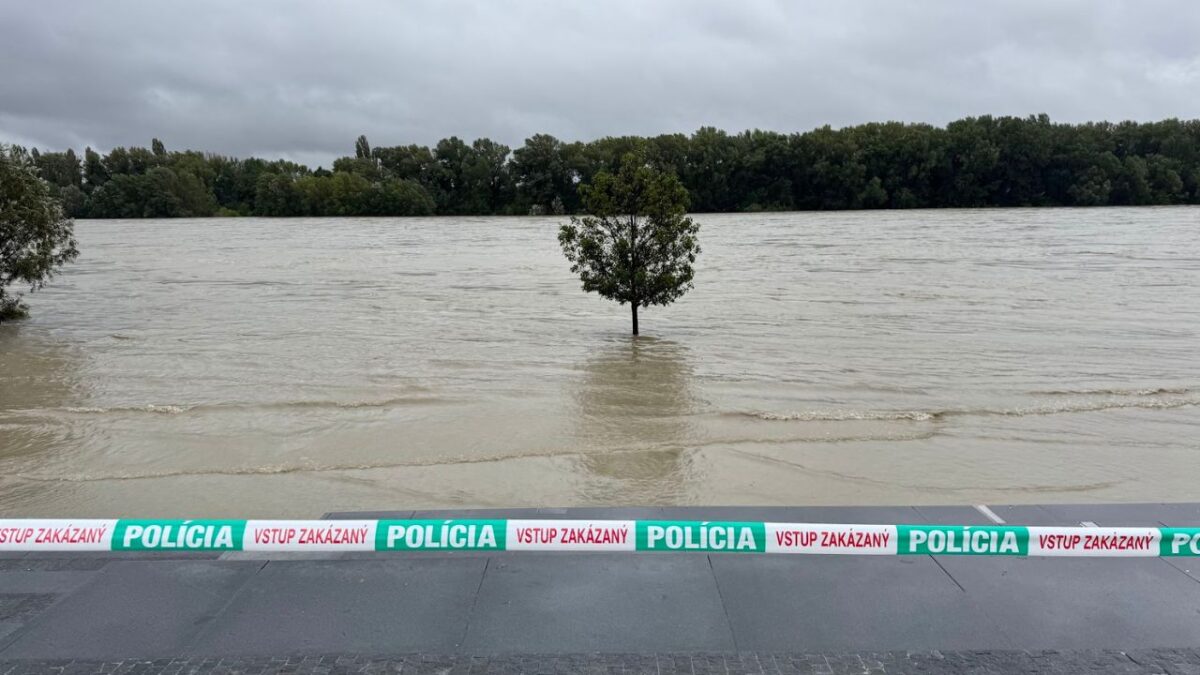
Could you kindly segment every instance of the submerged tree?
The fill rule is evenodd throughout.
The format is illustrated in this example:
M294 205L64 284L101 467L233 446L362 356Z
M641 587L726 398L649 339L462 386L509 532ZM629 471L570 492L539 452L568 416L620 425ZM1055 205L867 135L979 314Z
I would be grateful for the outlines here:
M674 175L653 169L638 155L625 155L617 174L602 171L596 174L591 183L580 187L581 202L588 215L561 226L558 238L565 255L572 264L571 271L580 275L583 290L631 306L632 333L638 335L638 307L670 304L693 287L693 265L700 250L697 238L699 225L687 216L688 192Z
M31 291L40 288L52 276L56 269L78 256L72 221L64 216L61 204L51 195L50 186L42 179L28 156L20 148L0 146L0 322L25 316L25 308L20 301L20 294L10 296L6 288L15 283L28 284Z

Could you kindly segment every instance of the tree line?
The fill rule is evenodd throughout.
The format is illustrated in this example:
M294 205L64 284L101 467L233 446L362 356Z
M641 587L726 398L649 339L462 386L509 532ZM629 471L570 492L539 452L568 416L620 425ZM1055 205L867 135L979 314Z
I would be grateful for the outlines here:
M308 167L284 160L242 159L195 151L170 151L156 138L149 147L115 148L104 156L94 151L30 152L34 165L73 217L120 218L232 215L279 216L386 216L580 213L582 206L579 188L601 172L618 173L624 157L637 156L658 170L674 173L687 191L693 212L1016 206L1084 206L1200 203L1200 120L1065 124L1038 117L970 117L941 126L887 122L788 134L756 130L733 134L706 126L691 134L609 137L587 142L565 142L546 134L534 135L516 150L486 138L468 142L452 136L431 147L419 145L373 147L360 135L352 155L335 160L330 169Z

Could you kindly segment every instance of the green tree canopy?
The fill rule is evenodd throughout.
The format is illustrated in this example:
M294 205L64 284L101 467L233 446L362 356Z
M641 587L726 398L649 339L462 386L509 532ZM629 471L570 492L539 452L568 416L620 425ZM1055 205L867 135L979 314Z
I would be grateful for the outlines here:
M573 212L578 204L577 193L577 174L572 165L574 160L572 148L551 135L539 134L526 140L525 145L514 152L512 166L520 212L540 214L557 214Z
M630 152L655 168L676 174L689 194L692 212L906 208L1200 204L1200 120L1071 124L1053 123L1048 116L983 116L960 119L942 127L925 124L871 123L834 129L827 126L800 133L751 130L733 134L709 126L688 134L607 137L584 142L566 142L545 134L535 134L514 150L488 139L447 138L434 145L371 146L363 136L355 140L353 153L315 171L287 160L239 159L195 151L170 151L162 141L151 141L151 148L119 147L102 156L93 150L36 153L32 159L69 217L145 217L215 213L194 191L207 192L222 213L294 215L379 212L380 204L404 204L391 215L424 211L425 196L433 200L435 214L456 215L583 213L578 187L603 171L616 174ZM306 203L293 203L286 182L298 183L306 177L329 178L338 173L357 175L375 187L365 191L357 180L339 179L336 190L303 190ZM379 199L391 180L412 181L424 192L415 199Z
M617 174L602 171L580 189L583 207L589 215L580 218L574 217L560 228L558 240L573 272L580 276L583 290L631 306L632 333L638 335L638 307L670 304L693 287L693 265L700 250L697 237L699 225L686 215L689 198L686 190L675 175L652 168L640 155L625 155Z
M9 295L8 287L14 284L27 284L31 291L41 288L57 269L78 255L72 221L64 216L61 204L51 194L51 186L40 177L29 157L20 149L0 145L0 322L25 315L25 308L20 301L20 294Z
M371 149L368 141L365 135L361 135L356 139L355 144L356 158L361 159L367 159L372 157Z
M142 174L118 174L98 188L92 193L87 211L89 216L104 218L142 218L201 217L214 215L216 204L212 193L198 177L186 171L175 171L164 166L157 166Z

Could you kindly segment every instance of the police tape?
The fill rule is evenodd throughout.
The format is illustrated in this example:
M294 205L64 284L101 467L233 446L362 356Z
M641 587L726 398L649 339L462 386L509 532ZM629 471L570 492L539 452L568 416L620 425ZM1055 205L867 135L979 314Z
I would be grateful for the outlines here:
M1155 527L1077 527L827 524L715 521L442 519L438 520L200 520L0 519L0 550L17 551L507 551L688 551L712 553L769 553L879 555L1138 556L1200 556L1200 528Z

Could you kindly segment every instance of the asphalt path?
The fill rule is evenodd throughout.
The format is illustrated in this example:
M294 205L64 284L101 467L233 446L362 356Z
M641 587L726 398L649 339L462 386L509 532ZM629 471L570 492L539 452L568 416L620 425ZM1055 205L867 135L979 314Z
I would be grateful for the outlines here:
M960 672L971 663L984 671L1071 672L1085 662L1098 672L1200 672L1200 560L1184 558L1037 558L953 556L826 556L650 553L522 553L518 552L263 554L241 552L220 554L105 553L89 554L10 553L0 561L0 674L54 669L58 672L357 672L361 671L448 672ZM1200 504L922 507L545 509L336 513L327 518L585 518L810 522L1137 526L1200 526Z

